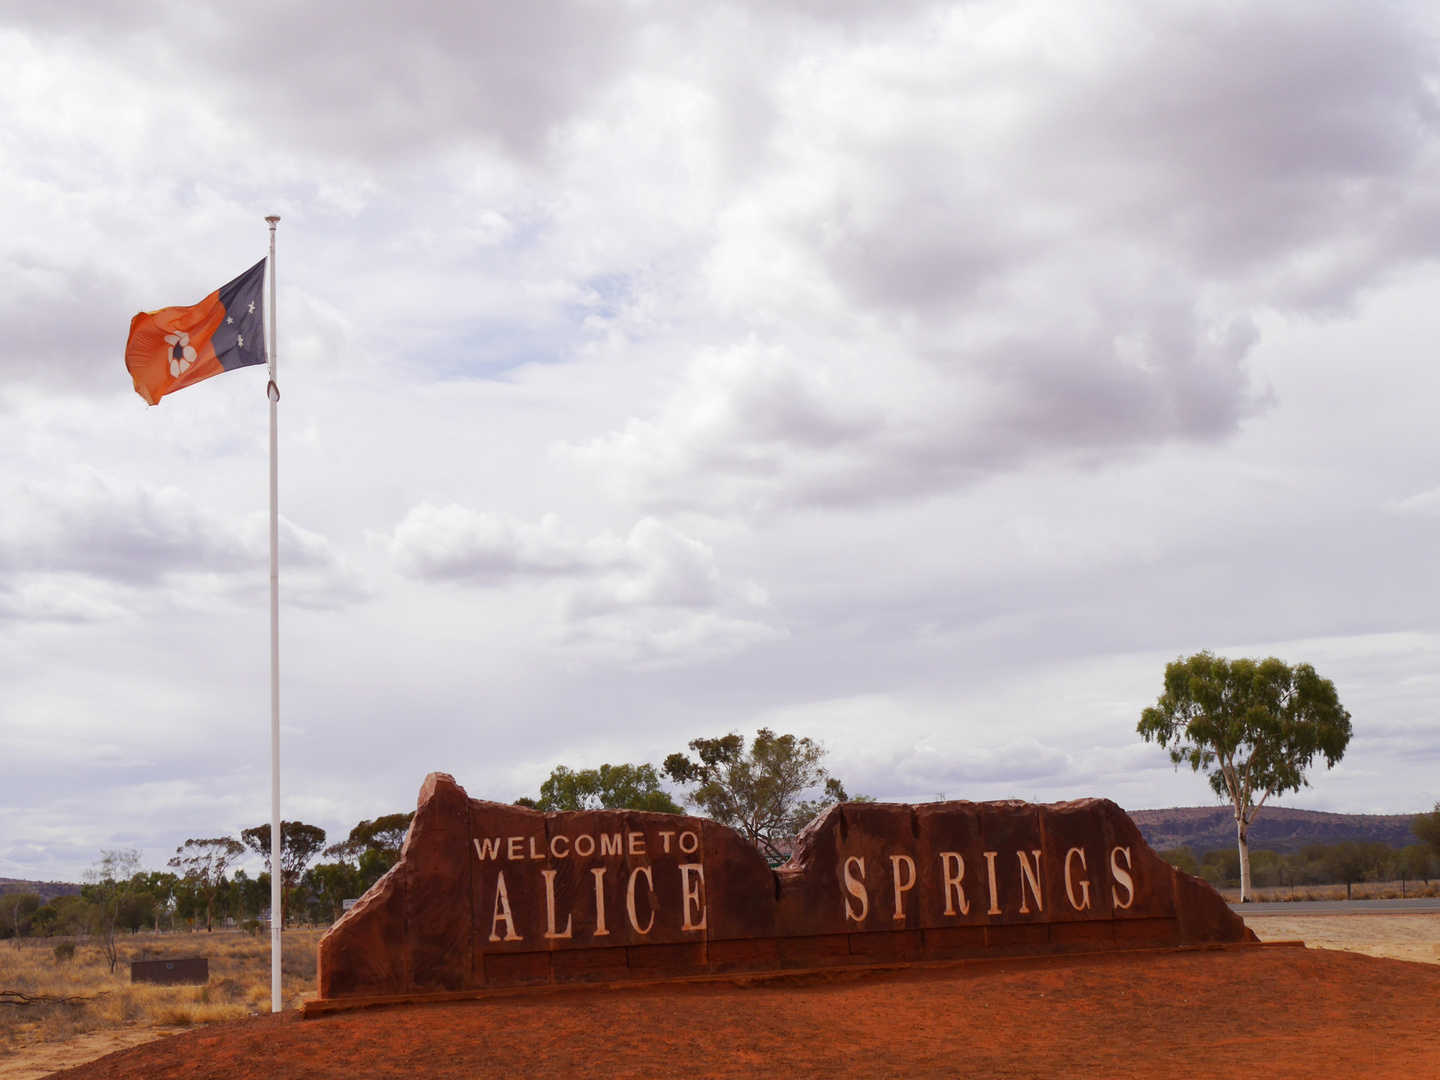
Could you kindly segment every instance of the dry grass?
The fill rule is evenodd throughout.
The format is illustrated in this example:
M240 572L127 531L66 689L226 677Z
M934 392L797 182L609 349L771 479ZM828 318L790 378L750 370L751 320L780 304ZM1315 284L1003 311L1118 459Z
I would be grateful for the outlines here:
M1364 882L1352 885L1350 899L1392 899L1440 896L1440 880L1424 881L1411 880L1404 883L1398 881ZM1255 902L1321 901L1347 900L1346 887L1342 885L1310 885L1257 887L1253 890ZM1238 887L1219 889L1228 902L1239 902L1240 892Z
M56 960L56 940L22 940L17 949L12 941L0 945L0 990L16 991L27 996L78 999L34 1004L0 1004L0 1054L10 1054L39 1043L62 1041L93 1030L135 1027L173 1027L235 1019L270 1010L269 937L235 932L127 935L119 944L119 962L113 975L97 943L77 940L73 960ZM316 946L321 930L287 931L282 967L285 1007L292 1008L314 990ZM209 957L210 985L166 987L129 983L129 965L132 960L192 957Z

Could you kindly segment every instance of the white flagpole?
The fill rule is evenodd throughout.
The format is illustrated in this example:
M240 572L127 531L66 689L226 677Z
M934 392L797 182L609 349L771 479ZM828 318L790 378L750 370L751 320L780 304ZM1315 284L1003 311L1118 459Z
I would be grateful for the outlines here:
M270 613L271 731L271 829L270 844L271 882L271 988L272 1012L283 1011L282 978L282 847L282 831L280 799L279 656L279 555L278 532L278 466L277 407L279 395L276 379L277 351L276 316L276 225L280 219L277 215L266 216L270 234L269 261L269 335L267 396L269 403Z

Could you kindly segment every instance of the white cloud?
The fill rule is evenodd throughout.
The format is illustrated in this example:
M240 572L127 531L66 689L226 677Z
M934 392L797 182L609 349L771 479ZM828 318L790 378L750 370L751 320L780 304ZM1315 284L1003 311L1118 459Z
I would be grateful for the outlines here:
M44 622L94 622L119 618L125 613L125 606L114 596L104 595L114 591L98 587L94 581L83 576L63 574L32 574L0 581L0 619L34 624Z
M454 505L441 507L425 504L412 508L388 537L378 539L406 572L421 579L492 586L545 585L556 600L555 621L548 634L581 659L654 665L720 657L758 643L783 639L785 632L744 614L770 607L765 590L753 582L722 577L712 548L655 519L640 519L623 538L609 532L582 538L569 534L556 514L547 514L534 524Z
M205 507L182 489L119 480L90 468L78 468L61 482L12 484L2 495L8 509L0 533L0 608L15 617L86 621L120 614L124 594L170 584L191 602L256 593L263 589L269 549L266 514L227 515ZM314 608L346 605L367 595L356 568L325 538L281 518L281 554L286 602Z
M1439 156L1430 58L1413 35L1409 8L1254 4L1222 11L1185 4L1030 4L950 7L857 41L820 38L812 54L774 71L772 153L720 209L705 274L715 303L752 329L745 341L700 350L660 407L585 445L579 453L643 505L748 514L794 505L864 504L952 489L1038 459L1097 460L1173 439L1209 439L1229 434L1268 397L1246 369L1259 312L1331 313L1400 263L1435 255L1437 201L1428 178Z
M624 541L608 533L584 540L567 535L557 514L547 514L537 523L526 523L452 504L443 508L424 503L411 509L395 527L390 543L397 560L410 573L420 578L500 582L518 577L543 577L578 574L609 569L630 562Z

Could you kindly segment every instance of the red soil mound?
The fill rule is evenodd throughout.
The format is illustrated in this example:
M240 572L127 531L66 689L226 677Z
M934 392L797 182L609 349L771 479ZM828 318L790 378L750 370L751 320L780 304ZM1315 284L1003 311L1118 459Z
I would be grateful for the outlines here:
M465 1002L370 1009L305 1020L292 1013L211 1027L124 1051L56 1075L79 1080L158 1080L175 1077L368 1080L381 1077L474 1078L509 1077L750 1077L777 1070L788 1080L827 1077L1176 1077L1193 1075L1291 1077L1440 1076L1440 1029L1433 1023L1440 994L1440 967L1333 952L1286 948L994 961L873 973L826 972L746 985L726 982L604 989L597 987Z

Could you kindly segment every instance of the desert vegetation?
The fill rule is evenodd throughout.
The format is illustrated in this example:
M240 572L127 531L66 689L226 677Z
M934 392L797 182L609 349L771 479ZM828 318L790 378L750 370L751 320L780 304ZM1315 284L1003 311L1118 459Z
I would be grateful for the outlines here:
M73 894L45 897L19 889L0 894L0 1050L7 1052L100 1029L184 1026L238 1018L270 1010L269 941L261 921L269 917L268 826L242 832L244 843L227 837L187 840L164 870L143 869L137 851L104 851ZM299 822L282 822L282 867L287 930L282 961L283 1004L290 1009L314 989L316 944L324 928L343 913L343 899L359 897L396 862L412 814L399 813L359 822L344 841L324 847L325 830ZM208 957L210 980L205 986L131 985L129 964L134 960ZM243 869L225 873L246 846L266 856L266 871L252 877ZM309 865L321 855L330 861Z
M106 851L85 876L85 882L76 893L47 899L18 887L0 895L0 941L93 938L118 971L117 939L147 930L154 932L231 928L254 933L269 916L268 825L242 832L247 845L266 858L266 870L253 877L243 869L225 872L244 847L232 838L190 839L178 849L167 870L143 870L138 851ZM397 813L359 822L346 839L324 848L325 830L299 822L282 822L284 926L326 926L342 915L345 899L358 898L396 862L412 813ZM330 861L309 865L322 854Z
M1155 705L1144 710L1137 729L1144 738L1167 748L1177 769L1183 764L1206 774L1215 793L1231 803L1237 828L1238 880L1242 900L1253 899L1249 831L1255 817L1269 799L1308 787L1307 773L1318 757L1332 768L1343 755L1352 733L1350 713L1341 706L1333 682L1320 677L1309 664L1289 665L1276 658L1229 660L1206 651L1176 660L1165 667L1165 689Z
M0 948L0 1052L11 1053L37 1043L64 1040L88 1031L121 1027L171 1027L236 1019L270 1010L269 937L237 931L210 933L122 933L116 937L117 963L113 972L103 942L94 938L13 938ZM314 989L316 944L321 930L309 929L286 933L282 969L285 1007L294 1007ZM210 982L203 986L159 986L129 983L129 963L134 960L179 958L200 955L209 957Z
M751 742L737 733L692 740L687 744L695 759L679 752L668 755L660 769L651 764L605 764L596 769L573 770L561 764L541 785L540 798L520 797L514 803L543 811L601 809L626 809L679 814L682 808L660 785L664 778L681 788L683 801L700 813L734 829L761 850L772 866L785 862L797 834L824 809L839 801L871 801L867 795L849 795L839 779L830 775L824 764L828 752L821 742L760 728Z
M1260 901L1396 898L1440 895L1440 860L1427 845L1415 844L1400 848L1377 842L1345 841L1334 844L1311 844L1289 855L1261 849L1250 852L1253 900ZM1158 853L1178 868L1207 880L1234 900L1239 900L1240 860L1235 847L1198 853L1186 846Z

